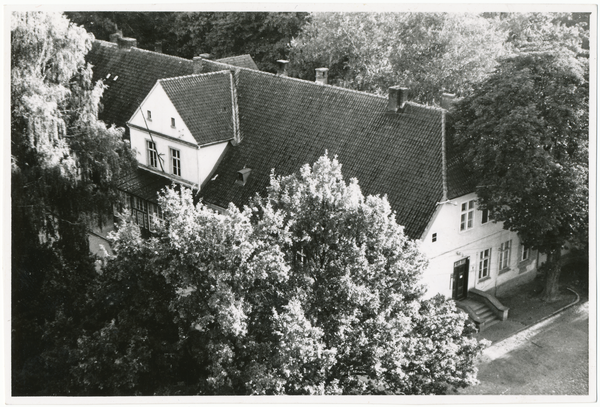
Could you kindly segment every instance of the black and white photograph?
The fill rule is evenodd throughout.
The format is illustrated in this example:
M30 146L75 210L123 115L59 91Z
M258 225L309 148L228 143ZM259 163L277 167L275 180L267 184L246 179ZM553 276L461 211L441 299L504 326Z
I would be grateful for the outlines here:
M309 403L338 404L588 403L597 401L596 281L597 5L434 5L369 4L203 3L180 5L4 6L4 131L3 154L4 384L6 404Z

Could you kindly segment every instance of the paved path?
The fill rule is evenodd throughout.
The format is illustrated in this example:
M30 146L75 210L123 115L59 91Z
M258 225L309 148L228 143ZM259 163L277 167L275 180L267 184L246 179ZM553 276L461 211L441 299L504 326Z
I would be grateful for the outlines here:
M589 348L588 344L589 320L589 303L585 302L572 307L561 313L491 346L484 351L479 364L479 385L459 390L459 394L498 395L587 395L589 387Z

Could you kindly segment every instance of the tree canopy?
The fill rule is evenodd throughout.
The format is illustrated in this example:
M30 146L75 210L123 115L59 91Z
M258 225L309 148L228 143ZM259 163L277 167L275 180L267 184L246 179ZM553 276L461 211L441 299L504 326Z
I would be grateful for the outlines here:
M454 303L438 296L424 301L418 279L426 263L416 244L405 236L384 198L363 196L356 181L345 182L338 161L323 157L311 166L305 165L297 176L273 176L265 198L257 197L241 211L232 205L223 213L214 212L200 203L194 206L191 191L168 189L160 199L166 217L151 239L141 239L136 224L124 223L114 237L115 257L108 259L83 297L81 322L63 342L63 363L68 373L54 379L55 387L68 394L93 395L204 394L443 394L450 388L476 383L474 361L485 344L471 337L474 330L466 315L455 308ZM56 324L48 329L47 336L61 336L64 325Z
M588 179L589 93L586 64L569 51L521 53L503 59L494 74L475 89L474 93L458 103L454 113L457 141L460 149L465 152L465 162L470 166L478 183L477 192L481 207L487 209L495 220L502 221L505 228L518 232L525 245L549 254L554 265L546 287L546 298L551 299L556 295L559 266L556 261L564 244L587 240L588 208Z
M94 224L104 221L102 215L110 211L117 197L114 181L135 164L129 147L122 142L122 129L108 128L97 118L98 104L104 86L91 83L91 67L85 64L84 57L91 46L92 37L58 13L20 12L11 15L11 175L12 343L13 381L14 389L19 390L29 373L41 368L39 354L47 344L44 339L45 323L72 309L76 294L93 274L93 264L90 257L87 232Z

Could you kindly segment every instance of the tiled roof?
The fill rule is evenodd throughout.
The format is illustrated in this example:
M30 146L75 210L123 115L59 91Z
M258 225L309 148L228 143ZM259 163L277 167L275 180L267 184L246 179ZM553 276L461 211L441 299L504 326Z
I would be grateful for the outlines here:
M93 81L102 80L108 87L104 92L101 102L104 107L98 116L108 124L115 124L120 127L124 127L139 105L159 79L189 75L193 74L193 61L169 55L141 49L134 47L129 50L119 49L118 45L110 42L96 40L86 57L87 61L93 65ZM243 55L239 61L233 57L224 60L230 60L229 65L241 64L245 67L256 66L248 55Z
M136 170L120 179L117 183L117 188L143 199L157 204L157 192L172 184L171 180L165 177L153 173L140 168L136 169Z
M230 71L223 71L212 73L159 80L161 85L195 139L201 145L234 138L234 123L232 103L232 75Z
M238 67L248 68L249 69L258 70L258 68L251 56L248 54L244 54L244 55L228 57L226 58L218 59L217 62L219 62L231 65Z
M330 156L336 155L343 166L342 171L346 178L356 177L364 194L387 195L399 223L405 226L406 233L415 239L421 236L443 195L442 176L442 110L408 103L403 113L386 114L387 99L373 95L245 69L235 69L242 141L238 146L231 147L216 170L217 178L207 183L201 194L206 202L225 207L231 202L240 205L247 203L255 193L265 194L272 168L279 175L287 175L298 171L304 163L312 163L327 151ZM251 172L245 186L235 184L237 172L245 167L250 168ZM221 64L210 63L202 65L209 69L223 69Z

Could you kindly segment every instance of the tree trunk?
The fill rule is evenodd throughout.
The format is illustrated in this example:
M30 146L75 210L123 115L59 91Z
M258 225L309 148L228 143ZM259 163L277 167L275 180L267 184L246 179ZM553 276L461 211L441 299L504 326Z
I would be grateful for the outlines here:
M541 296L543 301L548 302L552 302L557 300L559 292L559 280L561 269L561 249L559 248L549 252L548 256L545 286Z

